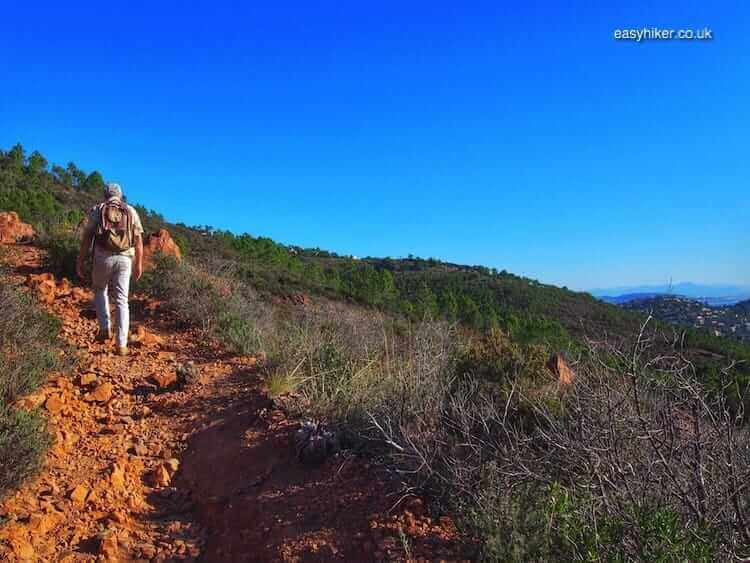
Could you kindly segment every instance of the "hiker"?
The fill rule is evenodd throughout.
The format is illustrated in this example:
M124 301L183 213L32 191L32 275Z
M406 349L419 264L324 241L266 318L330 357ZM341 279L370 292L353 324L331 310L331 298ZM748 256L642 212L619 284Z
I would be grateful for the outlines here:
M92 283L95 294L95 301L99 330L96 338L97 342L105 342L112 338L108 296L110 288L113 292L117 311L116 344L116 353L123 356L128 354L129 309L128 296L131 273L135 281L141 278L143 267L143 228L136 210L122 200L122 190L118 184L109 183L104 190L105 201L93 207L90 211L84 226L83 237L76 265L76 270L79 277L84 280L84 264L89 252L93 249L93 260Z

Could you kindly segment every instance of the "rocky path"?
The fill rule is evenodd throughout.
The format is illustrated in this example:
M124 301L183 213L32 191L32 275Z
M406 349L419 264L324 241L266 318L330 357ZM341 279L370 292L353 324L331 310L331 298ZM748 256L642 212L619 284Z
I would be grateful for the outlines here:
M192 329L182 328L153 301L135 295L131 302L134 341L129 357L114 356L110 345L94 343L96 324L89 291L55 280L42 272L43 253L32 246L8 246L5 259L13 269L8 282L28 286L63 323L62 333L75 367L52 375L40 392L21 400L21 408L44 408L55 441L41 474L0 505L0 561L26 561L322 561L459 560L458 534L449 518L431 519L419 498L401 499L385 474L355 456L337 456L316 467L303 466L296 460L291 443L295 427L265 394L252 357L233 357Z

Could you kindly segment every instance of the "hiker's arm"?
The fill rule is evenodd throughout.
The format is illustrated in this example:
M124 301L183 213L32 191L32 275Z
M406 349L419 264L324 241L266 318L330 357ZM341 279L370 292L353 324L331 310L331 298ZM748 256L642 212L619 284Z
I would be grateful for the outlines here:
M85 261L93 242L93 233L86 231L82 239L76 263L76 273L82 281L85 277Z
M143 272L143 243L141 235L136 235L135 240L135 254L133 272L133 279L138 282Z

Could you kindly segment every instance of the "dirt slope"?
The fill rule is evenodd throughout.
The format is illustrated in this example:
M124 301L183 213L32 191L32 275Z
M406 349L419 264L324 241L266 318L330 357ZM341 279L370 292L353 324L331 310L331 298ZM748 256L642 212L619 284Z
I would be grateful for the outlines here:
M88 292L59 283L53 287L49 280L35 288L49 311L63 319L62 335L79 361L68 373L53 374L41 391L20 401L24 408L43 407L56 440L40 476L0 504L0 560L72 561L95 560L134 561L200 560L213 561L356 561L461 559L458 537L450 518L431 519L418 498L401 499L385 473L352 456L335 457L318 467L305 467L296 461L290 439L296 428L265 394L252 357L234 358L193 330L182 328L154 302L135 296L130 303L134 333L140 337L128 357L114 356L110 346L92 342L97 328ZM42 273L43 253L34 247L10 245L4 255L13 272L8 282L20 285ZM189 375L185 380L174 381L177 373Z

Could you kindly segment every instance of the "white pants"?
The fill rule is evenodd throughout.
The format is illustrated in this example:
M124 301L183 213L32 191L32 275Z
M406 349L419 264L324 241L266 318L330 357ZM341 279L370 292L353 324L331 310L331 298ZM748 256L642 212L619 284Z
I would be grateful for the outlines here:
M111 329L108 292L112 288L117 314L116 342L118 347L126 347L129 329L129 313L128 296L132 265L132 258L124 255L114 255L108 256L101 254L95 254L92 277L97 315L100 330L107 332Z

